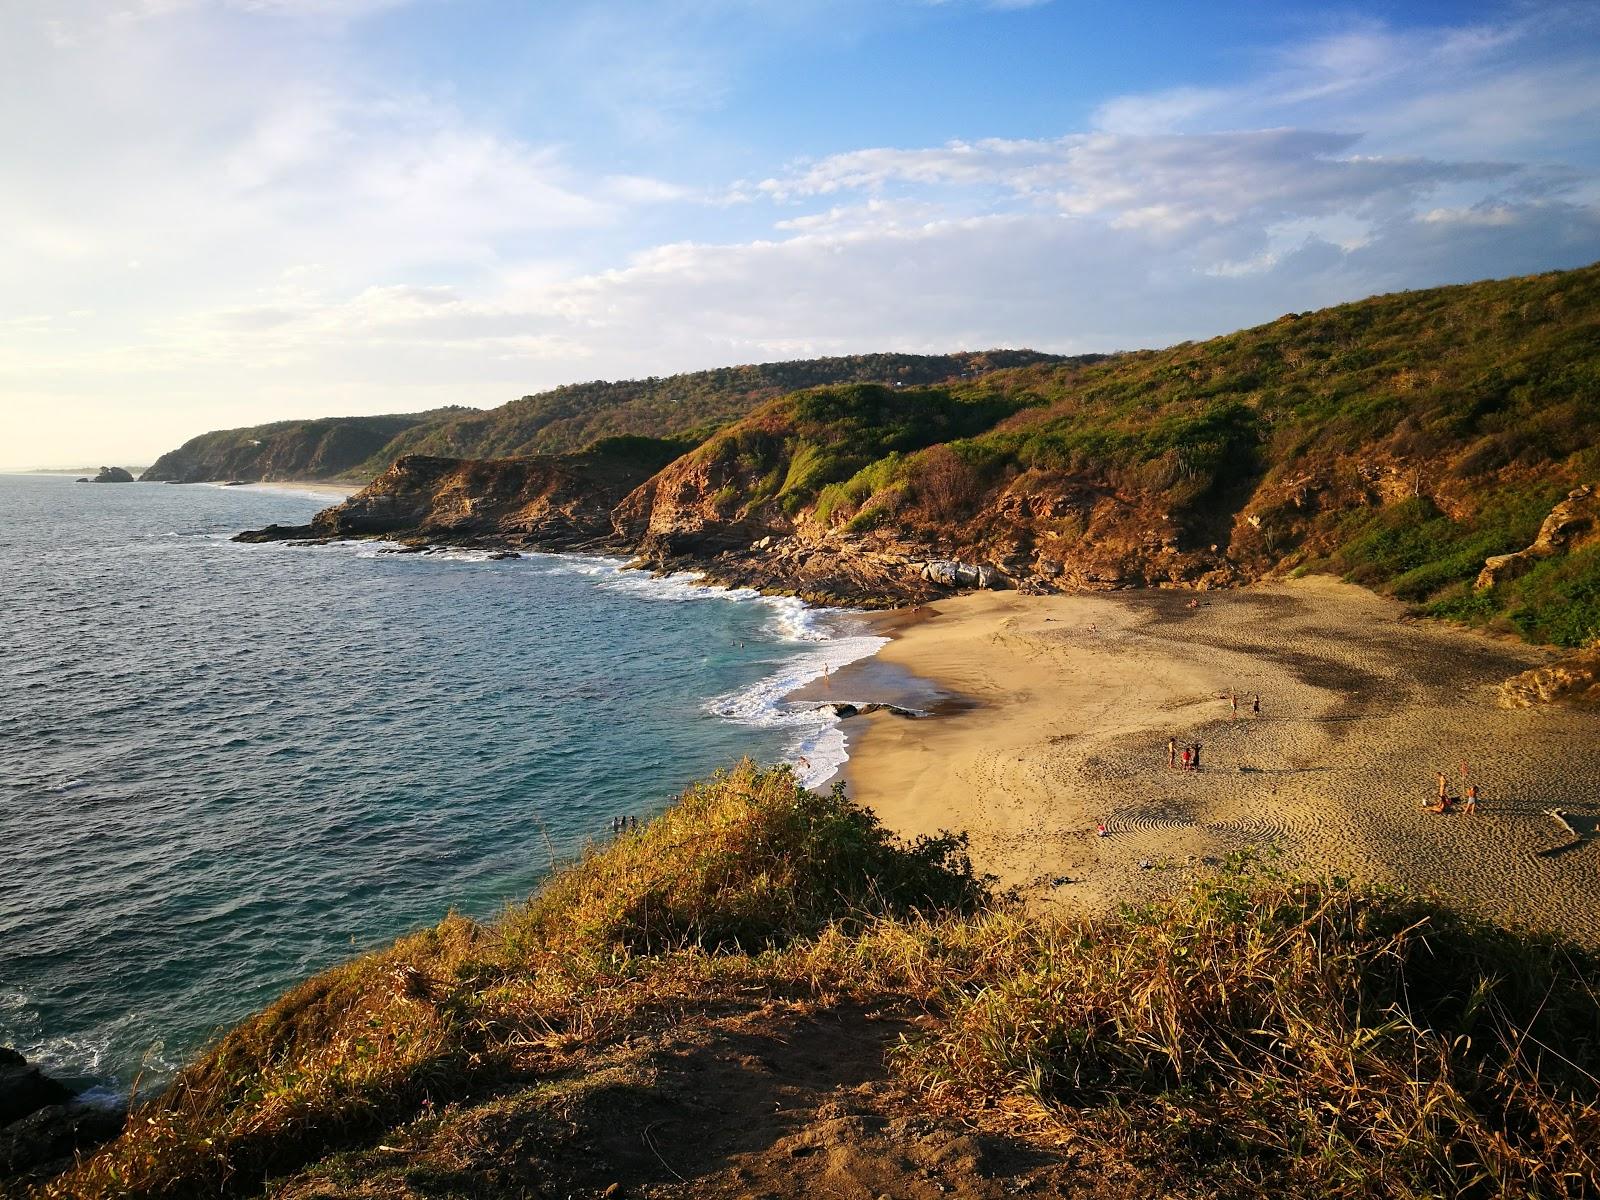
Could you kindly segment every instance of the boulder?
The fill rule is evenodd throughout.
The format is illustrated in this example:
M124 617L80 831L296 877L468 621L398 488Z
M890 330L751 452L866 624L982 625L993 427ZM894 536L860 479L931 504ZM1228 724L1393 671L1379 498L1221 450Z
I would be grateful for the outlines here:
M62 1104L72 1097L72 1092L63 1085L47 1077L15 1050L0 1046L0 1126L17 1121L46 1106Z
M130 483L135 481L132 474L123 468L101 466L99 473L91 482L100 483Z
M0 1129L0 1179L34 1173L50 1173L68 1165L67 1160L76 1152L91 1149L116 1137L123 1129L127 1114L120 1108L74 1102L47 1106Z
M1502 683L1499 688L1499 702L1503 707L1518 708L1556 702L1600 706L1600 647L1592 647L1553 663L1524 672Z
M949 587L960 587L984 589L998 587L1000 577L993 568L979 564L970 564L954 560L929 560L922 565L919 575L922 579Z

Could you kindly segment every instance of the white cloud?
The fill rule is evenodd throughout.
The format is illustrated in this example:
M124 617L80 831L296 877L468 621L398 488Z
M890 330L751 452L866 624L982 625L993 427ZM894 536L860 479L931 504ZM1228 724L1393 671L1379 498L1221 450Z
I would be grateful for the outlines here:
M0 446L94 430L150 454L203 429L298 414L419 409L446 402L486 404L576 378L627 376L807 354L1021 345L1069 352L1164 344L1378 291L1579 264L1600 257L1594 129L1600 42L1570 35L1529 58L1530 26L1472 27L1421 38L1365 23L1281 52L1236 84L1112 98L1092 128L1052 138L987 138L923 146L842 148L748 184L701 172L670 180L635 172L622 154L586 170L568 146L532 139L448 94L396 82L355 57L312 9L349 22L386 5L353 0L324 8L301 0L151 0L72 5L56 11L77 33L53 41L31 15L0 12L0 227ZM629 124L683 121L718 95L696 91L692 55L665 43L633 90L608 98ZM613 3L585 12L561 47L595 51L633 10ZM713 22L732 7L784 7L780 0L683 0L660 22ZM240 54L239 21L256 39ZM83 445L85 462L115 447Z

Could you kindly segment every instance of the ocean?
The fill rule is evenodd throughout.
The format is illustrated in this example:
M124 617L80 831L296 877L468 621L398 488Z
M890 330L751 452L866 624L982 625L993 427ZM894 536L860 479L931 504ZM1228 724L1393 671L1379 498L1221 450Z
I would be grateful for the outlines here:
M650 816L688 783L742 757L794 761L806 781L819 784L843 761L844 741L831 718L784 695L883 644L848 615L631 571L607 557L537 555L498 561L480 553L396 554L371 541L315 548L231 543L238 529L304 522L328 500L307 494L199 485L81 485L61 476L0 476L0 629L0 1039L70 1082L111 1092L159 1083L213 1036L310 973L457 911L484 919L529 893L555 863L608 836L614 815Z

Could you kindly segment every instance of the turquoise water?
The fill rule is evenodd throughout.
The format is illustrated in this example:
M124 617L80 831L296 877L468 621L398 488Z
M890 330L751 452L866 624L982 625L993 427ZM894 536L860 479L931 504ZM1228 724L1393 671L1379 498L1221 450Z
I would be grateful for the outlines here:
M239 528L304 521L325 502L308 496L209 486L80 485L61 477L0 476L0 549L4 586L0 716L0 1040L80 1083L124 1089L139 1071L161 1078L211 1036L309 973L458 909L482 917L533 889L551 862L608 833L613 814L649 815L685 784L739 757L804 759L813 780L827 774L843 754L838 729L781 697L795 686L877 647L839 614L622 571L613 559L546 556L494 562L481 555L393 555L371 542L309 548L230 543Z

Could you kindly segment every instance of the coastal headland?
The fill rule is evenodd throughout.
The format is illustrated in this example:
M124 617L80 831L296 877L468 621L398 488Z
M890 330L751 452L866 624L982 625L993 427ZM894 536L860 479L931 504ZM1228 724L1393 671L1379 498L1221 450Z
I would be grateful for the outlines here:
M966 702L924 721L879 712L847 722L852 751L846 774L851 795L903 835L966 830L975 864L1041 907L1098 914L1174 891L1204 867L1248 848L1291 873L1333 873L1434 892L1489 918L1600 943L1600 756L1600 713L1573 707L1502 708L1497 685L1550 657L1547 651L1406 616L1402 605L1323 576L1196 595L1174 591L1047 597L985 592L938 602L888 628L894 638L876 661L902 667ZM1455 798L1475 784L1481 795L1477 813L1424 811L1440 771ZM1198 772L1168 766L1168 739L1203 746ZM828 688L841 698L854 694L848 667Z

